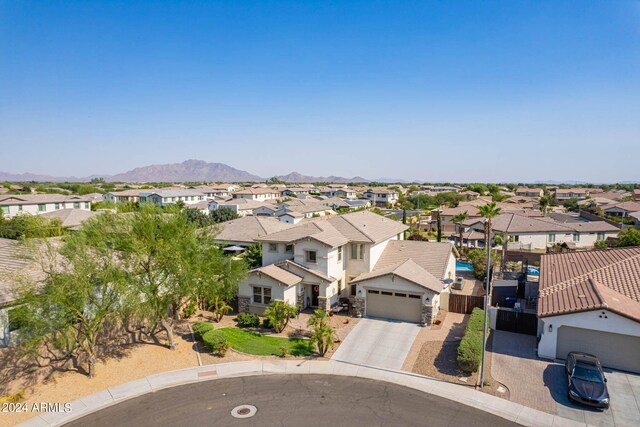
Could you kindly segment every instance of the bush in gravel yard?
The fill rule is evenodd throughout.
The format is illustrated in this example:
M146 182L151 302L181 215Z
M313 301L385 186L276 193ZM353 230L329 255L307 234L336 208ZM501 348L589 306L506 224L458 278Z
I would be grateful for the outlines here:
M204 335L208 332L213 330L214 328L213 324L205 322L198 322L192 325L192 327L194 335L197 340L202 340Z
M217 330L211 330L203 335L203 341L205 346L207 350L213 353L216 353L221 356L224 356L229 347L229 344L226 337L224 333Z
M260 326L260 320L257 314L249 313L239 313L237 316L237 320L240 327L256 327Z
M271 329L272 327L270 319L266 318L264 318L262 322L262 327L266 329Z
M457 355L457 360L459 368L466 372L476 372L480 368L483 340L483 332L484 310L478 308L474 308L466 326L464 336L459 345Z

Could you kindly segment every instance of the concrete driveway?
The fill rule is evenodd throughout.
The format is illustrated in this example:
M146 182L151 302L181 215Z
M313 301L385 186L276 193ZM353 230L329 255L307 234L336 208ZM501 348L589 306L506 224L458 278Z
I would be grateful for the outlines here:
M421 328L416 324L381 319L365 318L360 320L342 343L331 359L338 361L384 368L400 370L415 339Z
M576 404L570 401L567 394L567 381L562 364L536 358L536 337L501 331L493 331L493 347L491 371L492 377L506 385L510 393L510 400L566 418L599 426L623 427L640 426L640 376L623 372L606 370L607 384L611 399L611 409L602 411Z

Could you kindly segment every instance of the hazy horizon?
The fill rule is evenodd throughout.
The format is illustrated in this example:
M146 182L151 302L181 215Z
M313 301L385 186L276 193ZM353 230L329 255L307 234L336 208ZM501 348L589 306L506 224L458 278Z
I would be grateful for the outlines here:
M68 176L111 175L143 166L197 159L225 164L264 177L299 172L305 175L400 179L437 182L499 182L580 181L597 183L640 181L640 2L635 0L607 1L486 1L439 2L435 1L264 2L256 1L71 2L0 1L0 172Z

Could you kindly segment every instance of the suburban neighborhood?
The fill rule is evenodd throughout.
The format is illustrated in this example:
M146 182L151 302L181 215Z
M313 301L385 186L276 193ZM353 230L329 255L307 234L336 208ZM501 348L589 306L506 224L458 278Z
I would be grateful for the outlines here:
M640 229L629 219L640 213L632 187L590 188L584 202L606 192L619 200L604 205L576 204L578 196L561 202L555 194L584 194L582 189L464 184L446 186L351 183L323 185L277 182L202 183L113 183L97 180L75 195L73 185L53 193L56 184L5 183L0 198L0 257L2 292L0 300L0 353L5 361L2 394L15 401L34 395L53 399L66 382L86 391L111 363L108 351L127 347L125 361L167 359L156 366L146 364L143 371L153 375L159 369L255 360L330 361L422 375L535 409L550 416L603 425L633 425L640 415L635 401L628 398L640 381ZM57 372L71 360L76 364L88 363L82 346L70 353L56 351L58 360L45 364L22 353L33 340L46 346L50 332L42 332L28 314L32 298L57 283L43 260L70 256L64 249L67 245L80 253L87 238L104 238L122 227L140 227L147 221L179 228L213 250L218 279L192 295L177 292L178 303L170 316L173 328L149 333L142 322L133 336L94 347L101 361L79 371ZM563 361L575 353L595 355L609 382L606 410L594 413L567 392ZM149 338L168 340L168 355L147 347ZM475 347L485 317L488 330L486 348ZM103 323L98 330L110 337L128 332ZM114 376L114 386L129 379L126 370ZM32 420L23 413L15 414L12 422ZM128 250L124 245L117 257L125 264ZM75 270L79 261L72 258L65 268ZM492 257L487 282L487 249ZM43 378L56 378L55 384L41 382ZM525 384L518 372L527 372ZM157 269L170 268L157 261Z
M121 427L159 426L402 427L640 427L640 0L260 1L252 0L0 1L0 427Z

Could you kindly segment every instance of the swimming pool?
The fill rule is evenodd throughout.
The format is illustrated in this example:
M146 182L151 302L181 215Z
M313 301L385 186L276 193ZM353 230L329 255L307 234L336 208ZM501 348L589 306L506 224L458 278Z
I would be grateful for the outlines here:
M539 270L539 267L528 266L527 269L527 274L533 276L538 276L538 278L540 274Z
M473 265L471 263L463 261L457 260L456 261L456 270L459 271L473 271L474 269Z

